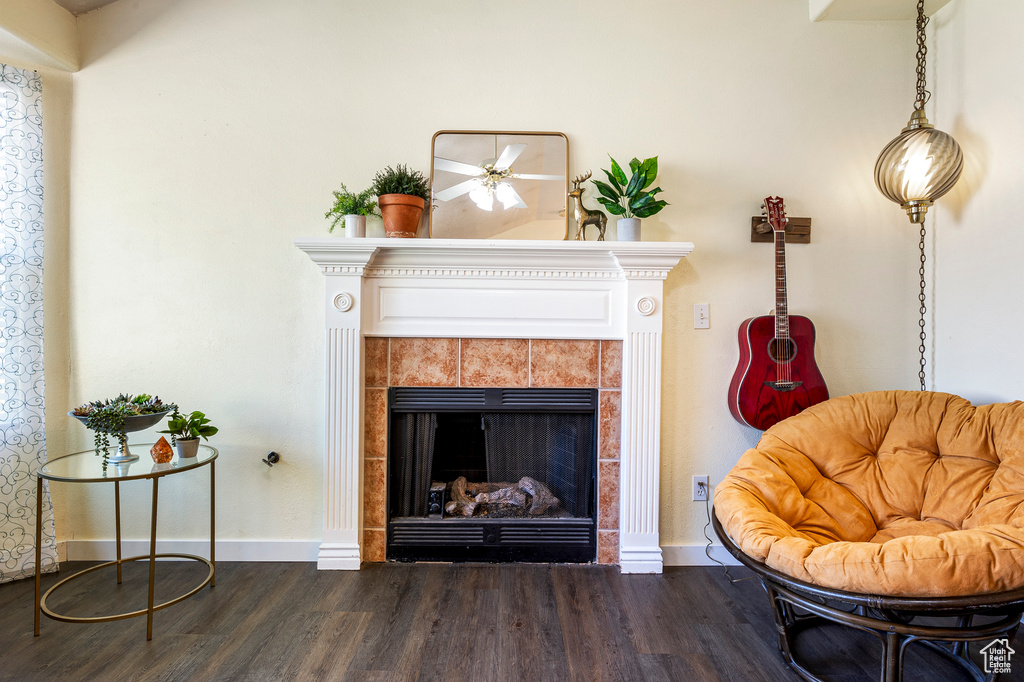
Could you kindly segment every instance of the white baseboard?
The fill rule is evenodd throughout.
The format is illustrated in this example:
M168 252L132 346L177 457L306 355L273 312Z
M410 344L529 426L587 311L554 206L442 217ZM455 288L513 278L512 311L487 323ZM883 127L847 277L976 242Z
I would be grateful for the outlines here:
M718 565L705 554L705 544L695 544L693 545L680 545L662 546L664 561L665 566L714 566ZM713 544L710 551L713 558L728 566L737 566L741 565L725 548L717 544Z
M221 540L216 542L216 561L276 562L313 562L317 560L319 541L311 540ZM116 545L114 540L66 540L66 555L68 561L109 561L116 559ZM157 540L157 553L181 553L209 557L210 545L209 540ZM125 539L122 543L122 555L126 557L149 554L149 540Z
M353 555L352 551L329 551L349 549L332 546L328 547L315 540L222 540L216 542L216 557L218 561L279 562L318 562L321 569L358 569L358 554ZM58 543L58 555L60 561L109 561L116 557L115 540L66 540ZM713 566L718 565L706 557L704 544L668 545L660 547L664 566ZM201 540L168 540L157 542L157 553L183 553L208 557L210 542ZM148 555L149 540L132 539L122 541L122 556ZM741 565L721 546L716 544L711 547L712 557L729 566ZM661 572L643 562L626 562L624 572L634 573Z

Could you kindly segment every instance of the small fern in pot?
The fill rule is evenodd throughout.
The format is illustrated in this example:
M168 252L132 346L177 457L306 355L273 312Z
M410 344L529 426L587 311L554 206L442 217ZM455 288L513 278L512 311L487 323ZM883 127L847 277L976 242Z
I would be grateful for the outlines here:
M344 221L345 237L365 237L366 216L379 215L377 201L372 187L358 193L350 192L342 182L339 191L334 191L334 206L325 213L325 218L333 219L328 231L332 232L339 222Z

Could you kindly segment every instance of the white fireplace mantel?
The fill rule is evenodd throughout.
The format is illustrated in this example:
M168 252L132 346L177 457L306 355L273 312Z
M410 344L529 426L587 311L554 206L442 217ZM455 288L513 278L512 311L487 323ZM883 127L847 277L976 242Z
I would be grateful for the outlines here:
M324 535L317 565L323 569L358 569L360 564L362 489L361 469L365 336L564 339L619 339L623 341L622 414L620 462L620 565L623 572L642 573L662 572L662 557L658 537L663 282L672 268L694 248L689 242L612 242L319 238L294 241L326 275L326 436L324 462Z

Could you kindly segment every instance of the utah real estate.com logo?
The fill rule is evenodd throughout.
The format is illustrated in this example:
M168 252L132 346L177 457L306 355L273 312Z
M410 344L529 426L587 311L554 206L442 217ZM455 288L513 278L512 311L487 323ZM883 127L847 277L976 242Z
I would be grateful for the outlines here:
M994 640L979 651L984 658L984 672L988 674L995 673L1004 673L1009 674L1011 671L1010 657L1016 652L1009 645L1009 641L1006 638Z

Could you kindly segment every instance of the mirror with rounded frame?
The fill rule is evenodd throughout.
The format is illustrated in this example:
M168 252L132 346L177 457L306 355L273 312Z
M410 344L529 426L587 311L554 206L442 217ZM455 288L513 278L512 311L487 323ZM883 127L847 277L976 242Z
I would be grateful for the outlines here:
M430 236L434 238L519 239L566 239L568 231L567 207L568 141L564 133L546 132L473 131L439 131L432 139Z

